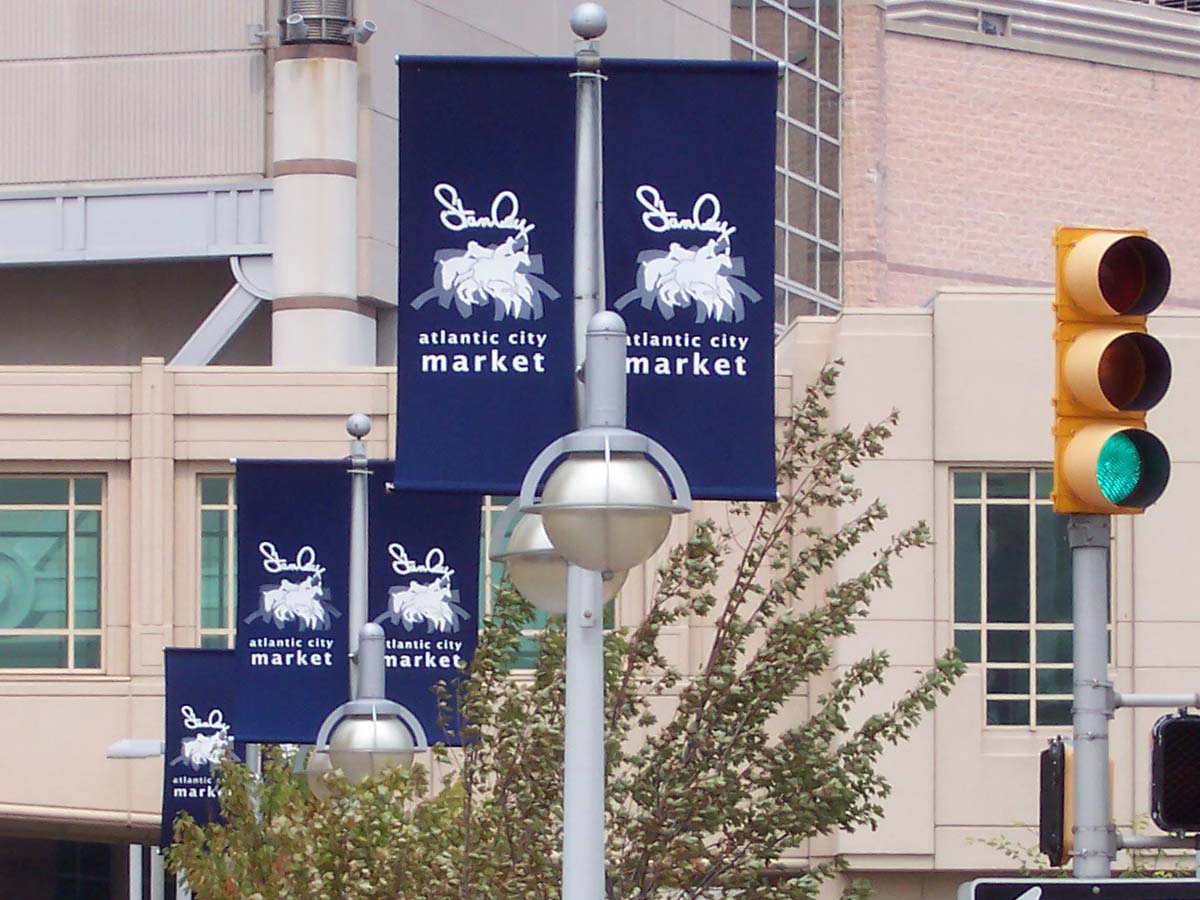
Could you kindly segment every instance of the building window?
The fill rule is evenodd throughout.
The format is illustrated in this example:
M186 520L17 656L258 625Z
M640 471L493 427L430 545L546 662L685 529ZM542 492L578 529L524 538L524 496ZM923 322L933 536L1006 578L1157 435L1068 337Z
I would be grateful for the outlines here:
M731 58L736 59L766 59L780 64L776 133L776 281L775 299L777 331L781 331L798 315L834 315L841 307L841 83L840 0L731 0Z
M986 724L990 726L1041 726L1069 724L1072 698L1072 567L1067 535L1067 517L1054 512L1049 499L1053 476L1049 470L1025 470L953 471L953 600L956 644L965 662L981 664L985 681Z
M113 848L108 844L58 842L56 848L55 900L108 900L112 895L113 868L112 863Z
M234 604L236 573L235 532L235 478L231 475L199 477L200 510L199 537L200 582L199 613L200 646L206 648L228 648L234 646L236 604Z
M0 669L102 669L101 612L101 536L103 480L100 476L25 477L0 477Z
M503 563L489 561L488 552L495 524L513 497L484 495L481 528L480 605L484 615L490 613L494 587L500 583L505 575ZM523 625L521 638L513 667L514 671L528 671L537 667L537 637L546 626L550 615L535 607L533 617ZM603 627L608 630L615 627L615 600L605 603Z

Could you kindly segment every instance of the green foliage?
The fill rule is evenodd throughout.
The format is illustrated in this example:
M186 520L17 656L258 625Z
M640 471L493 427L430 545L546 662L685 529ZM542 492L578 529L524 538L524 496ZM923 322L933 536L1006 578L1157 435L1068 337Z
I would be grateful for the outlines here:
M186 813L175 822L175 843L168 852L168 869L185 876L196 897L202 900L316 900L426 897L425 885L428 880L452 882L462 835L462 789L452 784L431 798L423 769L393 769L353 787L337 774L326 777L333 794L326 802L314 801L302 777L293 775L279 748L265 748L262 777L256 781L247 768L235 762L222 762L218 768L218 793L227 824L197 825Z
M901 553L928 545L930 533L922 522L885 540L862 572L844 578L839 564L887 518L880 501L860 507L854 469L880 455L898 416L855 431L828 427L829 407L840 369L830 365L810 387L784 426L778 449L780 500L767 504L731 504L731 528L700 520L687 541L671 550L646 613L634 629L611 632L605 641L609 897L623 900L728 896L757 900L815 897L821 884L845 868L836 858L797 868L783 854L815 837L877 825L890 787L875 767L886 746L903 740L963 672L964 665L949 651L891 706L863 717L859 701L888 674L888 657L882 652L834 670L834 643L853 633L876 591L892 586L891 564ZM423 772L389 773L355 788L337 781L334 798L324 804L307 798L297 780L272 760L257 787L241 767L222 766L220 795L229 825L200 827L181 817L168 865L186 874L198 900L221 898L529 898L559 897L562 800L564 634L561 622L552 622L540 639L537 669L528 678L511 675L531 607L507 585L498 590L470 674L458 696L442 695L466 743L462 749L437 751L452 776L429 797ZM660 646L664 629L699 621L711 624L711 648L695 672L673 668ZM845 900L867 900L871 886L855 880L844 891ZM808 716L797 722L784 706L807 693ZM256 820L250 797L258 795L262 818Z
M1143 849L1122 849L1118 851L1113 870L1116 878L1192 878L1195 871L1195 853L1190 850L1174 850L1158 848ZM1029 842L1025 843L1003 834L985 839L971 838L967 841L992 848L1009 861L1009 865L1015 868L1015 876L1025 878L1071 878L1071 866L1051 867L1038 847L1038 827L1024 823L1018 823L1013 826L1029 837ZM1150 830L1151 824L1148 814L1134 817L1130 831L1134 834L1143 834Z

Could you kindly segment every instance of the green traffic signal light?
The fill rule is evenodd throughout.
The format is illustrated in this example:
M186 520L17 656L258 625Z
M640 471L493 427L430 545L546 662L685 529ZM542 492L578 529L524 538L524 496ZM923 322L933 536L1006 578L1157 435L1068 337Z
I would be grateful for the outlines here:
M1138 428L1115 428L1103 426L1090 426L1079 433L1084 439L1082 443L1093 447L1095 486L1103 500L1117 508L1148 506L1160 497L1169 478L1170 462L1165 447L1155 435Z
M1108 439L1102 447L1097 460L1097 482L1105 498L1113 503L1118 504L1126 500L1136 488L1141 479L1143 469L1141 456L1134 443L1125 432L1119 432Z

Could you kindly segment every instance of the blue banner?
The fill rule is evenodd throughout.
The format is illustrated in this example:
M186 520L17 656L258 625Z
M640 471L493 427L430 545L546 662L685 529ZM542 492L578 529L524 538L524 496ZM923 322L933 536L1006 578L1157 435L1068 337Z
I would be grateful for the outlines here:
M350 487L347 462L238 460L236 468L237 604L236 666L238 683L244 686L238 699L239 736L252 743L312 742L326 714L348 699L348 618Z
M473 658L479 630L481 496L469 494L384 493L385 475L382 465L371 480L370 521L369 618L384 627L385 636L386 696L408 707L421 722L429 742L458 746L460 725L449 710L449 735L439 722L439 708L434 686L443 681L452 692L459 681L462 667Z
M604 165L605 261L608 304L625 318L628 332L629 426L655 438L677 458L697 499L774 500L774 276L775 110L778 75L775 63L615 61L604 65Z
M562 61L455 60L451 65L444 59L407 59L400 63L401 119L399 147L400 227L398 350L398 432L395 483L399 489L517 493L525 468L546 443L568 429L573 421L572 238L569 220L573 183L572 149L574 88ZM513 111L519 107L535 110L540 130L529 129Z
M529 462L544 445L575 427L572 277L575 93L573 60L414 58L400 59L400 175L397 487L515 494ZM680 462L698 499L774 499L774 182L776 67L771 63L605 60L603 197L606 299L628 322L630 426L659 440ZM537 113L533 128L516 122L513 100Z
M215 649L165 648L165 746L160 847L172 844L174 819L185 810L201 825L220 818L212 767L231 747L236 736L231 716L235 706L235 680L233 668L233 651Z
M328 712L349 698L348 611L351 474L347 461L237 461L238 620L235 669L241 686L237 708L240 738L260 743L311 743ZM387 697L408 707L421 722L430 741L450 742L440 726L433 686L440 681L455 684L461 667L473 657L479 624L480 495L463 494L387 493L385 484L392 471L391 462L371 462L368 480L368 619L378 622L386 633Z

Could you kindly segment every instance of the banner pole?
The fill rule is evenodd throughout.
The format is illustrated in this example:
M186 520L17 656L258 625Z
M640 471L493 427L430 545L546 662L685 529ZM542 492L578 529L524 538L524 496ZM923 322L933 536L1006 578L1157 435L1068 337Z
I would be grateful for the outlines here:
M350 445L351 503L350 530L348 619L350 663L350 697L356 697L359 671L357 658L360 630L367 620L368 608L368 506L367 479L369 475L366 445L363 439L371 430L371 419L360 412L347 418L346 428L351 437Z
M602 574L569 564L567 574L566 692L564 718L563 900L601 900L605 894L605 787ZM574 221L574 292L575 408L577 427L584 427L586 414L585 364L588 326L593 315L605 307L600 288L603 264L600 240L600 179L601 175L600 60L595 41L606 30L607 14L598 3L582 3L572 11L571 27L579 39L576 55L576 175Z

